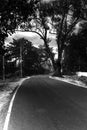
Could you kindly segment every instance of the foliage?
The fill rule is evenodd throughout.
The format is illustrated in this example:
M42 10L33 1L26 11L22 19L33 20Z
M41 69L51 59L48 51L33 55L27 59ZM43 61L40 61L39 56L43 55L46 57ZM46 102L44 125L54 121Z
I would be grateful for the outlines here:
M21 38L17 40L13 39L13 42L11 42L8 48L8 52L10 55L9 54L9 59L7 60L11 60L15 58L16 61L19 61L20 59L20 45L22 48L22 62L21 60L22 64L23 70L23 75L28 75L37 74L44 73L45 70L44 69L42 66L43 58L46 59L47 57L45 54L44 56L45 52L43 54L43 51L38 48L34 47L31 42L23 38ZM20 61L19 64L20 66Z
M32 16L35 10L35 6L38 1L36 0L29 0L31 1L25 0L1 0L0 3L0 46L3 46L5 38L8 36L9 33L10 35L15 32L15 31L19 26L20 23L26 20L27 17L32 14Z
M5 2L6 3L2 5L0 9L0 23L1 21L0 26L2 27L1 30L2 28L4 32L13 32L14 30L19 24L21 22L24 20L26 20L26 19L29 15L33 14L34 8L34 0L31 0L29 3L28 0L4 0ZM0 2L1 5L3 3L1 2Z
M68 71L72 71L70 72L75 71L73 72L78 71L87 71L87 23L81 22L79 26L80 26L80 32L79 30L77 34L73 34L70 40L70 44L69 45L65 50L65 59L63 65L65 65L64 69L65 68L66 68L66 72ZM65 69L64 70L65 72Z
M56 73L56 74L60 73L58 74L61 75L61 70L62 54L64 49L69 45L69 41L71 37L76 24L82 19L86 19L87 17L87 10L86 6L87 2L83 0L83 1L81 0L77 1L73 0L75 1L71 0L56 0L58 1L54 0L56 1L52 1L50 5L52 6L50 8L54 9L53 14L53 15L50 13L52 16L53 23L56 28L57 32L57 37L55 38L57 38L58 54L58 58L57 63L58 69L57 69L58 73Z
M50 29L49 24L50 24L48 12L49 4L45 4L40 1L38 1L37 8L35 12L32 16L29 16L25 22L20 24L20 27L22 31L26 31L33 32L37 34L39 35L37 36L41 36L39 37L43 40L45 49L49 56L49 57L52 61L52 63L55 70L55 63L54 56L51 50L50 45L51 39L49 39L48 34L48 33Z
M77 0L79 1L71 0L54 0L50 2L47 2L45 3L39 0L29 0L31 1L25 0L6 0L2 1L2 0L0 2L1 9L0 7L0 43L1 47L0 48L2 52L3 48L2 45L3 47L4 41L5 39L8 34L12 34L15 30L19 28L19 25L23 30L24 31L31 31L37 33L44 42L45 48L45 50L52 61L54 67L56 70L56 64L54 58L54 56L52 52L49 43L50 45L50 40L48 37L48 33L50 30L50 26L51 28L56 30L56 36L58 51L57 70L57 74L61 75L61 71L62 67L61 62L62 64L62 57L63 51L68 47L72 47L69 45L75 42L72 41L77 41L81 43L81 39L83 43L83 39L80 38L80 36L84 38L82 32L78 38L73 36L73 39L72 37L74 29L77 23L83 19L87 20L87 1L85 0ZM17 44L17 49L13 50L13 52L10 50L8 54L12 56L9 57L14 59L15 55L17 60L19 57L19 48ZM82 51L79 51L78 55L83 55L82 52L83 50L80 49L84 48L82 44L80 46L76 44L75 45L74 47L74 44L72 45L73 47L71 48L78 48L77 50L81 50ZM21 55L28 55L29 49L26 53L25 49L26 47L29 48L29 46L24 44L26 46L23 46L23 53L25 53ZM32 57L34 57L33 53L31 53ZM38 57L37 54L36 54L36 58ZM28 60L25 56L26 61ZM15 40L14 43L16 43ZM31 49L32 47L32 46L30 47ZM73 51L75 54L74 50ZM15 54L16 51L16 55Z

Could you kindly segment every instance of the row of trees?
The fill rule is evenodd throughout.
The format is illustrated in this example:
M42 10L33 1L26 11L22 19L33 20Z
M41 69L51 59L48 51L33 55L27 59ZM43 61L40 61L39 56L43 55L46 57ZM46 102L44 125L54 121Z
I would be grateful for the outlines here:
M77 0L79 1L71 0L56 0L48 2L46 2L39 0L29 0L31 1L23 0L17 0L19 1L13 0L4 0L5 5L4 3L3 5L1 0L0 3L1 7L0 12L0 27L1 37L0 35L1 41L1 46L3 49L3 44L6 36L12 33L16 31L14 30L34 32L40 36L40 37L44 42L45 49L52 62L55 71L54 75L59 75L59 76L63 75L61 73L64 65L63 61L62 60L64 51L68 49L72 46L72 44L76 42L76 39L78 39L78 42L77 48L79 48L79 54L84 51L80 49L80 43L84 45L86 49L86 44L83 43L83 41L79 40L80 37L74 36L74 33L75 27L80 21L85 20L86 22L87 18L87 4L86 0ZM51 39L49 39L48 34L51 33L55 33L56 37L58 52L58 57L57 61L54 60L54 56L50 47L50 43ZM74 44L72 48L76 47ZM55 32L53 31L50 30L55 30ZM83 37L83 35L80 36ZM65 51L68 52L70 51Z
M6 50L4 46L5 39L8 35L12 35L15 31L15 29L19 26L21 22L25 21L27 17L27 12L29 16L29 14L32 14L34 13L34 9L35 5L36 4L34 0L31 0L28 4L28 1L26 0L1 0L0 3L1 8L0 9L0 48L1 62L2 60L1 64L2 62L1 66L3 66L3 81L5 78L5 73L4 75L5 71L5 58L4 58L6 54Z
M22 38L15 40L14 38L12 42L11 41L7 47L6 45L6 52L4 56L4 60L5 74L4 76L9 78L10 77L19 76L21 77L34 74L34 75L37 74L43 74L47 72L48 70L50 73L51 68L50 70L49 67L52 67L50 60L49 62L49 57L45 50L44 46L41 45L39 48L33 46L32 42L29 41L24 38ZM2 71L2 67L1 66L0 71ZM45 65L46 62L46 67Z

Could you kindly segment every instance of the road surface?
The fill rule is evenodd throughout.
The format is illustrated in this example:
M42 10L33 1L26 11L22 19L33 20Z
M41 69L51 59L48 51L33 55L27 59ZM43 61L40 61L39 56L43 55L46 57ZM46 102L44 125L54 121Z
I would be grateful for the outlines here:
M55 80L48 77L42 76L36 76L38 77L33 77L24 81L22 85L20 87L17 93L14 101L10 119L8 130L87 130L87 89L66 83L62 81Z

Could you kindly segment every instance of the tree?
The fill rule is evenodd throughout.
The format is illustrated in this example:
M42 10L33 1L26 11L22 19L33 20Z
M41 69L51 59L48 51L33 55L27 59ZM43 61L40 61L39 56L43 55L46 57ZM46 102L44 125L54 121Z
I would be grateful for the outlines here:
M72 37L71 37L69 46L65 49L65 54L66 52L65 57L65 62L64 62L66 70L70 71L68 72L83 71L87 71L87 21L81 21L79 24L79 28L77 33L73 33Z
M50 29L49 24L50 24L49 20L49 16L47 10L48 12L48 6L50 5L46 4L45 4L40 1L39 0L36 6L37 7L34 13L34 15L33 13L31 17L30 15L27 19L28 20L20 24L21 31L25 31L32 32L38 34L43 41L44 41L44 45L46 49L47 54L48 52L49 57L52 61L52 63L55 70L56 68L55 62L54 58L54 55L51 50L50 45L49 45L51 41L51 39L49 39L48 34L48 33Z
M55 25L57 33L57 37L56 37L57 39L58 53L57 68L58 66L56 73L53 75L57 75L61 76L61 70L62 64L61 66L62 60L62 54L64 49L69 45L69 41L72 34L73 30L74 29L76 24L82 19L86 19L87 17L85 16L87 16L86 12L87 8L86 9L87 2L84 0L74 1L76 0L72 1L74 0L57 0L59 1L54 0L56 1L52 1L50 5L50 7L53 11L53 13L49 13L52 17L53 24Z
M86 13L87 8L86 7L87 2L84 0L75 1L71 0L55 0L48 3L38 2L37 7L36 13L35 13L31 19L33 27L37 30L31 31L36 33L44 40L44 44L49 55L53 63L55 69L56 67L55 63L54 58L51 51L50 52L49 44L47 44L51 41L47 38L47 33L49 29L48 22L49 24L49 19L52 21L50 22L52 26L50 27L56 28L56 33L58 52L57 69L56 73L53 75L57 75L61 76L61 72L62 66L61 67L62 59L62 54L65 48L69 45L69 41L71 36L73 32L73 30L78 22L82 19L86 19L87 14ZM31 28L32 30L32 27L29 20L29 29ZM51 11L52 10L54 11Z
M31 1L25 0L1 0L0 3L0 45L3 46L4 44L5 39L8 35L9 34L11 35L14 31L15 33L15 29L18 28L19 24L24 21L26 20L27 16L27 14L30 15L34 12L35 6L35 5L37 2L37 0L29 0ZM3 70L4 68L4 54L3 56ZM3 71L4 73L4 70Z
M14 59L17 61L19 61L20 71L21 72L20 75L21 77L23 73L23 75L28 75L37 74L44 73L45 70L44 69L42 66L42 61L43 63L45 58L46 60L47 55L44 55L45 53L45 51L43 55L43 52L41 49L40 49L33 46L31 42L23 38L21 38L16 40L14 39L13 38L13 42L10 43L8 48L8 52L10 55L9 59L10 59L11 62L13 58ZM20 48L21 46L21 50Z
M45 70L47 68L49 72L53 72L54 71L54 67L53 66L52 61L49 56L49 55L46 50L46 47L44 45L40 45L38 49L39 59L41 66L44 66ZM52 52L52 50L54 48L50 48ZM54 52L53 55L55 55Z
M31 42L30 42L27 40L23 38L21 38L17 40L13 39L13 42L10 42L10 44L8 48L9 54L10 52L11 59L16 58L14 59L19 61L20 69L20 77L22 77L23 73L23 63L24 55L28 53L30 47L31 49L32 45Z
M24 60L23 65L24 71L24 75L30 75L43 73L41 72L44 71L42 67L41 67L39 54L38 53L38 49L33 46L32 45L32 49L31 47L26 55L24 55L24 59L23 62Z

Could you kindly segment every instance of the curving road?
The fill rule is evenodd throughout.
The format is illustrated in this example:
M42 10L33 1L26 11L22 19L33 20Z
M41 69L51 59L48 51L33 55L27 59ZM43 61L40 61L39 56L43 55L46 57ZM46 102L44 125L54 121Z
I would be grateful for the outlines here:
M18 90L14 101L10 119L8 130L87 130L87 89L66 83L62 81L59 81L48 78L50 77L42 76L38 76L36 77L32 77L29 79L25 80Z

